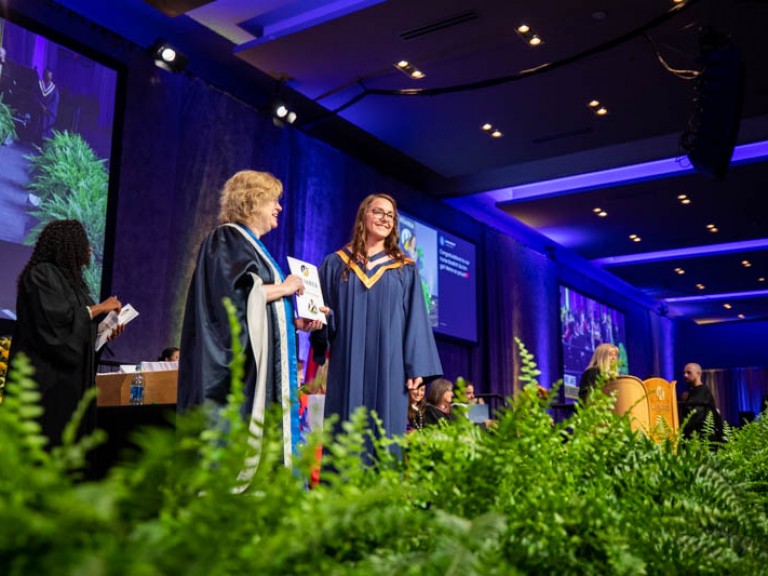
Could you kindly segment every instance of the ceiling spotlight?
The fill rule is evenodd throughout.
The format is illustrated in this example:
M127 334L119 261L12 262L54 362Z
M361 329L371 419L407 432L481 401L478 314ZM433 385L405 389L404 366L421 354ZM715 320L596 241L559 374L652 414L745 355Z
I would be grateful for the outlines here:
M686 198L682 200L681 199L681 204L686 205L687 205L691 204L691 200L692 199Z
M480 128L484 131L489 131L493 128L492 124L488 123L486 123Z
M683 200L687 198L687 195L685 194L681 194L677 196L678 201L679 200Z
M297 113L282 102L275 102L272 107L273 119L274 124L281 127L287 124L293 124L297 119Z
M394 64L395 68L397 69L412 79L421 80L427 75L419 69L413 64L406 60L401 60Z
M517 33L528 45L536 47L540 45L544 42L539 35L535 33L529 25L525 24L522 24L515 29Z
M593 108L597 108L600 104L601 103L597 100L592 100L588 103L588 107Z
M704 290L705 289L705 285L698 283L697 285L696 283L696 288L700 290Z
M711 229L715 228L715 225L713 224L708 224L706 227L706 228L711 230Z
M629 236L629 240L630 239L634 242L640 242L641 240L641 238L636 234L632 234L630 235Z
M597 216L601 217L605 217L609 214L606 211L602 210L596 214L598 215Z
M765 277L760 277L756 280L759 282L765 282Z
M720 230L716 227L713 227L708 230L712 233L716 233Z
M495 138L499 138L503 135L501 131L497 129L491 133L491 136Z
M751 262L747 260L743 260L741 263L744 267L748 267L747 268L752 266Z
M744 319L745 317L745 315L743 314L738 314L738 318L740 319Z
M685 270L681 268L675 268L674 271L679 275L683 275L685 274Z
M732 305L728 303L726 303L722 306L726 309L732 309Z
M600 107L595 110L595 114L599 116L604 116L608 114L608 111L606 107L602 106L603 107Z
M164 40L159 39L150 47L150 51L153 58L155 65L167 71L174 73L180 72L187 66L188 59L173 46Z
M602 210L601 208L597 207L593 209L593 213L597 214L601 212Z

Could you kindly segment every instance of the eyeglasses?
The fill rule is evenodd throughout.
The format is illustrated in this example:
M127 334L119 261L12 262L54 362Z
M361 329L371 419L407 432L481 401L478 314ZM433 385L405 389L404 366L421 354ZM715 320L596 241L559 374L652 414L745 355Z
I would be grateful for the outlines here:
M376 218L381 219L386 219L394 221L395 217L395 212L387 212L379 208L375 208L370 211Z

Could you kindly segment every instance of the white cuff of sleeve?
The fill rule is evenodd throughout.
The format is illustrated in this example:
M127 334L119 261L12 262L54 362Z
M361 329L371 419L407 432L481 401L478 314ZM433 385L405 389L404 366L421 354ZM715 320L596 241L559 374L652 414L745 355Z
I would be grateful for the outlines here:
M93 314L90 306L86 306L86 309L91 320L93 320Z

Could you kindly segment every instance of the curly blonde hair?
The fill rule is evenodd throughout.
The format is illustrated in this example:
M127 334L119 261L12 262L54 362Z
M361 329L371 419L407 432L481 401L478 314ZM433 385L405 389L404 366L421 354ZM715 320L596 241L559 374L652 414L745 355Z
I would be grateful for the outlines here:
M221 193L220 202L219 221L223 224L230 223L247 222L262 205L266 202L275 200L281 197L283 192L283 185L276 177L269 173L252 170L244 170L236 173L225 183Z

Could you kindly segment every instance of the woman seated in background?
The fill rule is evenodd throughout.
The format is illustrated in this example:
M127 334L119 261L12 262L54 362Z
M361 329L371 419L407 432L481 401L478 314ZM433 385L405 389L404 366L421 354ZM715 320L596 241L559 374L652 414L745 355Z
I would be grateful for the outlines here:
M586 403L595 388L600 388L606 383L615 379L618 375L618 367L617 362L619 350L617 346L609 343L603 343L596 348L589 364L581 377L579 387L579 398L582 403Z
M410 432L414 430L421 430L424 425L425 402L424 401L426 384L422 382L408 388L409 401L408 410L408 416L406 432Z
M180 349L177 347L169 347L164 349L158 359L158 361L165 362L177 362L179 359Z
M431 425L436 424L443 420L451 421L455 419L455 415L451 413L451 405L453 398L453 385L449 380L442 378L438 378L430 384L424 415L424 425Z

